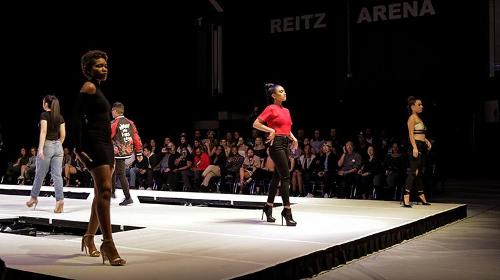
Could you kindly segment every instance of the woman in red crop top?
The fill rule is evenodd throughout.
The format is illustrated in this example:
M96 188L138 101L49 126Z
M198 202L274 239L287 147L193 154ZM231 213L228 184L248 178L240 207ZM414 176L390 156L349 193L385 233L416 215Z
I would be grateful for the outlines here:
M263 214L266 214L267 222L275 222L275 218L272 217L272 209L278 185L281 181L281 192L284 208L281 213L283 225L283 217L286 221L287 226L296 226L296 222L293 219L291 211L289 197L290 175L288 163L290 151L289 145L291 140L291 148L296 149L298 145L297 140L291 132L291 127L292 123L290 113L288 109L282 106L282 102L286 100L286 92L282 86L273 84L265 84L266 94L274 100L273 104L267 106L254 122L253 127L259 130L269 133L268 140L270 143L270 155L275 164L275 168L272 179L267 202L263 209Z

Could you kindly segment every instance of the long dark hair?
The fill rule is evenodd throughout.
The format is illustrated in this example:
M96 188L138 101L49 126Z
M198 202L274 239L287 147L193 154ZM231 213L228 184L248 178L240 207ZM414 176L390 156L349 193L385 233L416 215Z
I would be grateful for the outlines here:
M417 100L418 100L420 99L413 96L409 96L407 99L408 107L407 107L409 115L413 114L412 113L412 111L411 106L415 105Z
M47 104L50 109L49 114L50 115L49 120L49 125L53 128L55 128L59 123L59 121L61 117L59 101L56 96L52 95L46 95L43 100Z
M272 83L267 83L264 85L267 99L268 104L273 104L274 102L273 97L272 99L272 94L275 93L277 87L280 86L280 85Z

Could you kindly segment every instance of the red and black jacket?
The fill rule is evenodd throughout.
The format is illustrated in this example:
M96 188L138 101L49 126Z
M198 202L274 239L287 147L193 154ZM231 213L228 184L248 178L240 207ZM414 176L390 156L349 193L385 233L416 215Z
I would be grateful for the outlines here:
M142 143L138 133L135 125L132 121L128 119L123 116L117 116L111 123L111 136L114 147L115 158L120 159L125 159L130 158L135 149L136 156L142 155Z

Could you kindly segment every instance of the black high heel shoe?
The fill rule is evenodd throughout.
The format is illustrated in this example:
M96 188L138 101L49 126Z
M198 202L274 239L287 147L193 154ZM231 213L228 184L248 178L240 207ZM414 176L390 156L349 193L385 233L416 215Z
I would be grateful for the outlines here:
M426 205L427 206L432 205L426 201L424 201L423 197L422 199L423 193L421 197L421 195L419 195L420 202L421 200L422 205Z
M296 226L297 224L297 222L293 220L292 213L291 214L291 209L287 208L284 208L281 213L282 221L282 226L283 224L283 219L285 219L287 227L288 226Z
M402 207L411 208L412 208L412 205L410 204L405 204L404 200L402 203Z
M267 204L265 204L265 206L263 208L263 214L262 212L261 220L263 220L264 213L266 215L267 221L268 222L275 222L275 218L273 217L272 216L272 209L273 207Z

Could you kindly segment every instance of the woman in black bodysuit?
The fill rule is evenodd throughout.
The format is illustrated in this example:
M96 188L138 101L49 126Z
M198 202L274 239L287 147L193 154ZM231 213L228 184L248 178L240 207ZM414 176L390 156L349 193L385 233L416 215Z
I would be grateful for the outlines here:
M94 258L102 254L103 262L107 259L111 265L123 265L127 262L120 257L113 242L110 218L110 203L112 184L112 177L114 165L114 152L111 137L110 117L111 107L108 101L100 89L100 84L106 80L108 71L107 64L108 56L102 51L95 50L88 52L81 57L81 64L83 73L87 80L83 85L78 96L75 120L75 153L80 161L89 169L94 181L94 197L91 210L91 214L86 234L82 237L82 248ZM103 235L103 242L100 248L100 253L96 248L94 242L94 236L99 226Z

